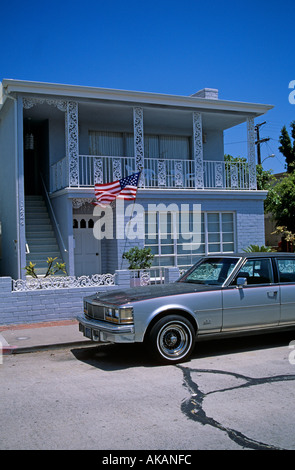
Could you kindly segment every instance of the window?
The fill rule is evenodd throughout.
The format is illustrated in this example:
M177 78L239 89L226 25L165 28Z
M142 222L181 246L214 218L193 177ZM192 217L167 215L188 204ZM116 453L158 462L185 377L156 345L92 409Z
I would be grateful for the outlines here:
M237 275L233 283L234 285L238 277L247 277L247 284L253 285L258 284L267 284L273 282L272 277L272 272L271 263L270 259L248 259Z
M282 282L295 283L295 259L277 259L277 263L279 275L279 282Z
M91 155L102 156L119 156L134 157L134 137L133 133L118 132L102 131L89 131L89 151Z
M151 248L152 253L155 255L153 262L155 266L176 266L186 268L191 266L198 260L200 255L216 253L230 253L234 252L235 243L234 236L234 214L225 212L214 212L202 213L200 223L196 226L192 211L188 214L188 222L184 223L180 214L171 212L166 213L156 212L156 213L145 213L145 246Z
M222 285L230 274L234 268L239 258L211 258L201 261L197 266L190 270L180 282L185 282L197 284L216 285Z
M148 135L148 134L144 136L144 146L145 156L148 158L171 159L190 159L190 138L185 136L181 136L171 135L172 136Z

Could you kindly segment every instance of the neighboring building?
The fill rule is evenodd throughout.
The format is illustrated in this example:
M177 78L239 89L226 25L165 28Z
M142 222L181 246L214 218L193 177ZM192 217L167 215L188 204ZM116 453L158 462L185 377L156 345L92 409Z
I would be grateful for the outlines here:
M0 147L1 169L0 192L0 218L2 230L2 249L1 274L15 278L25 278L25 265L32 260L44 273L46 256L56 256L65 260L69 275L76 275L112 272L122 267L122 253L133 244L151 246L155 256L154 265L188 267L201 253L229 253L240 250L251 244L265 244L263 202L267 192L256 190L256 172L254 119L266 113L272 106L258 104L219 100L217 90L205 89L188 97L150 93L33 82L6 79L2 81L0 105ZM174 204L177 209L186 203L190 214L194 204L201 204L200 244L188 246L187 239L172 239L177 223L175 213L168 214L168 237L162 238L158 235L162 214L155 208L154 229L148 228L143 218L138 220L146 232L142 239L127 242L123 239L96 239L93 235L93 226L97 219L93 215L94 183L115 181L143 168L136 202L148 210L148 204ZM248 163L224 163L223 131L242 123L247 123Z

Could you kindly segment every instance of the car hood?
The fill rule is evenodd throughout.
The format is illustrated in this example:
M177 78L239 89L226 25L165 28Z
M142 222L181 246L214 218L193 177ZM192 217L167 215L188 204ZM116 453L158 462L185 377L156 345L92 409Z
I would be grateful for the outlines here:
M118 290L107 293L97 293L95 297L92 297L92 302L96 300L100 303L115 305L119 305L150 299L170 296L215 290L220 286L197 285L191 283L175 282L176 283L157 285L151 285L126 289L124 290Z

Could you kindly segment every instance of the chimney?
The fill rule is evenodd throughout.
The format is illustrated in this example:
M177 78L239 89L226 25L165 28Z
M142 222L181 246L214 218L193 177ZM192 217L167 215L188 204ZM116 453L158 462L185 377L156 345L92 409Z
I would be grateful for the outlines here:
M209 88L205 88L201 90L190 96L193 97L209 99L218 99L218 89Z

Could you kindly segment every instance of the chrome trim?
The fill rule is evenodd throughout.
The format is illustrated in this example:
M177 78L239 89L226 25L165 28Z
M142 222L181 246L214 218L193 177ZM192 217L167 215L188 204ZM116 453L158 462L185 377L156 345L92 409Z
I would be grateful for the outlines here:
M116 334L120 335L118 334L134 333L134 324L130 325L106 324L106 322L105 322L98 320L89 320L83 316L77 316L77 318L78 322L82 324L83 326L88 327L92 329L101 331L107 333Z

